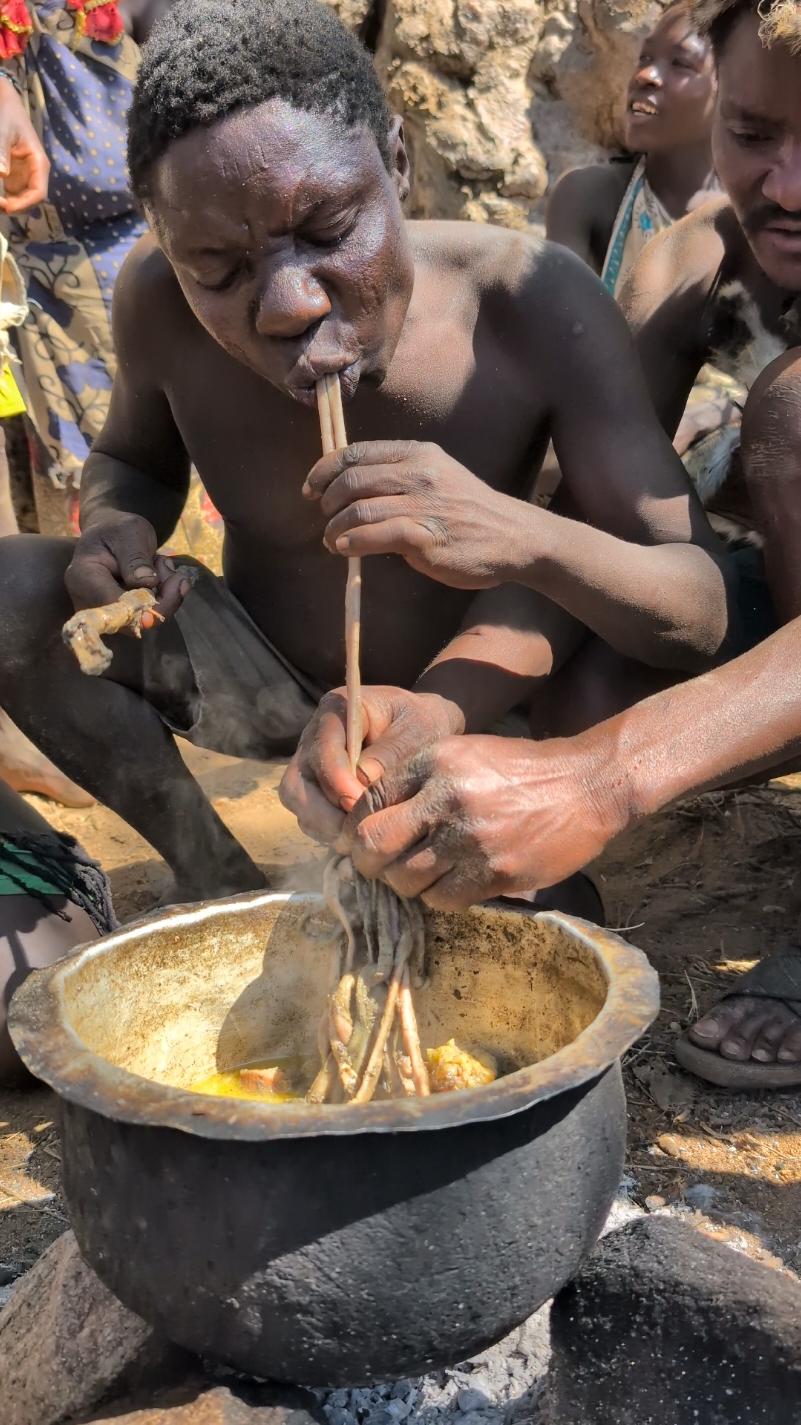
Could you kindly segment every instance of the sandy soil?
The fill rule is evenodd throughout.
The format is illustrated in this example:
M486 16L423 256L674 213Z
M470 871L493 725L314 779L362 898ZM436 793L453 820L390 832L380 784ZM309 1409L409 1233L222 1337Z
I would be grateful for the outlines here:
M801 777L760 789L707 795L673 808L620 841L597 867L611 925L648 953L662 980L663 1008L654 1030L628 1055L629 1153L626 1188L631 1200L654 1212L677 1212L753 1256L801 1271L801 1093L729 1096L697 1084L674 1064L670 1046L677 1032L736 979L736 972L796 934L801 908L798 856L801 840ZM38 1090L0 1096L0 1281L30 1265L67 1224L58 1194L59 1148L49 1094ZM188 750L187 759L223 818L277 885L316 853L278 803L275 792L281 769ZM119 916L125 920L151 909L170 886L166 869L147 844L104 808L71 813L32 799L53 824L76 835L109 871Z

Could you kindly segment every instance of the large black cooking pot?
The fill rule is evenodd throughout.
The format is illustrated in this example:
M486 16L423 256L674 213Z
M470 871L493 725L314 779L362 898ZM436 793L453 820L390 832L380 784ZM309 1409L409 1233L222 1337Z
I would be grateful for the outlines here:
M569 1280L597 1239L621 1176L625 1115L619 1058L652 1020L659 1004L656 977L639 951L594 926L559 914L521 915L481 907L465 915L428 915L429 986L415 996L424 1046L455 1037L494 1050L510 1072L491 1086L462 1093L358 1106L267 1105L195 1095L186 1087L214 1071L275 1051L311 1053L325 996L327 957L307 931L318 915L317 898L258 894L198 907L181 908L127 927L28 979L13 1001L10 1032L25 1063L60 1096L65 1190L72 1225L85 1258L122 1301L177 1342L252 1374L310 1385L345 1385L404 1376L465 1358L501 1338Z

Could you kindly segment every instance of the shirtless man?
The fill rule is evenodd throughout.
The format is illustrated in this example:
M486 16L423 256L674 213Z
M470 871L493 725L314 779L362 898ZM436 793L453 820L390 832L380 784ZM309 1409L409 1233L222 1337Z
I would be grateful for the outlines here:
M303 499L303 480L320 454L314 383L325 372L340 372L351 438L342 487L367 451L378 484L411 473L427 495L433 556L371 559L365 571L362 653L365 680L395 686L389 696L409 747L416 750L451 732L487 728L596 632L606 654L586 664L586 708L613 710L644 685L704 667L744 644L738 577L716 541L648 401L622 316L591 273L572 254L493 227L403 222L401 204L410 184L401 121L390 116L369 58L328 9L312 0L178 0L145 51L130 120L130 175L154 233L133 252L116 287L114 332L120 364L108 422L85 469L80 540L11 539L0 562L0 668L10 673L2 697L14 719L72 776L136 827L170 863L184 898L260 886L262 874L222 824L182 764L171 731L227 752L261 757L293 748L322 690L342 679L343 564L322 545L331 500ZM60 627L74 607L105 603L132 585L157 589L167 622L140 642L118 638L109 677L87 679L60 643ZM192 460L226 524L225 583L203 573L193 587L156 552L180 515ZM551 436L578 521L524 503ZM442 544L439 509L461 518L461 556L439 584L424 577ZM522 583L471 600L471 591L519 576Z
M767 578L782 629L753 651L706 676L660 694L578 737L536 744L487 738L449 738L411 764L392 757L391 736L384 736L385 775L356 803L361 789L341 766L342 732L332 712L309 733L299 758L303 772L351 814L338 833L364 874L382 875L403 894L421 893L432 905L459 906L497 894L559 881L596 856L619 831L685 793L797 766L801 747L801 5L795 0L706 0L703 7L718 65L720 96L714 139L716 166L729 198L686 218L647 248L631 282L628 307L663 424L672 433L701 364L712 357L750 385L735 476L725 484L723 508L741 514L732 492L747 500L763 536ZM698 1023L677 1048L683 1064L715 1082L737 1089L801 1083L801 950L791 948L765 958L724 1003ZM381 525L364 525L364 505L348 525L371 535L371 548L396 547L379 537Z

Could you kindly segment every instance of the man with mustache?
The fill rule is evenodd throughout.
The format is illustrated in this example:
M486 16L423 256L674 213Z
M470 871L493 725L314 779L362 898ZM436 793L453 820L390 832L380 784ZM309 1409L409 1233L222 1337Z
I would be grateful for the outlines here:
M665 431L673 434L702 365L710 360L750 388L737 445L721 474L716 504L722 515L760 531L768 584L781 630L745 656L690 683L665 691L578 736L535 744L486 738L450 738L413 763L391 757L391 731L383 737L385 773L364 795L343 764L341 724L332 706L305 740L296 767L343 811L353 810L337 833L365 875L382 875L403 894L422 894L433 905L453 906L559 881L593 859L616 834L684 793L798 767L801 740L801 4L794 0L703 0L695 12L700 27L710 35L718 67L719 105L713 138L714 165L728 196L691 214L648 246L635 269L624 301ZM681 1061L699 1075L734 1089L801 1084L801 949L790 947L766 958L676 1046ZM352 550L415 551L419 564L429 546L419 492L412 486L394 502L395 538L366 497L371 476L350 468L348 498L340 494L335 534ZM315 490L330 500L341 479L331 459L310 477ZM551 684L551 697L575 707L574 667L571 663ZM449 511L439 508L438 517L447 530Z

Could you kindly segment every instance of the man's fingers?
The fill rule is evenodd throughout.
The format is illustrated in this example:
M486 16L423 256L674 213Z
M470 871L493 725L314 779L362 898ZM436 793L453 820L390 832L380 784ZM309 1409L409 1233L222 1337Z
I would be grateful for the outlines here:
M348 468L334 479L324 492L320 502L323 514L330 519L354 504L358 500L371 500L407 494L408 481L404 480L404 472L402 466L370 465Z
M330 803L314 783L303 777L294 761L285 773L279 788L279 796L283 805L295 815L301 830L312 839L324 845L332 845L338 838L345 818L343 813Z
M302 492L307 499L320 498L333 482L346 471L354 467L392 465L408 460L414 446L414 441L387 441L356 442L322 457L313 467L304 484Z
M116 602L124 591L121 585L104 562L85 555L73 559L65 573L65 584L76 611L105 605Z
M409 799L370 813L369 808L375 804L374 790L380 783L366 790L346 821L339 839L339 845L348 851L357 870L366 876L372 878L382 875L388 865L407 853L430 832L430 810L424 792L412 793Z
M168 619L174 615L180 607L191 587L190 581L179 571L168 573L166 578L160 583L155 609L164 619Z
M494 893L467 879L455 869L452 869L422 893L423 902L432 909L447 911L461 911L488 898Z
M360 797L364 789L363 784L351 770L346 744L346 713L344 699L339 698L341 705L320 711L313 745L313 752L309 760L318 784L330 802L339 807L349 810Z
M436 839L428 837L421 841L407 853L399 857L385 868L382 879L399 895L408 898L419 897L429 890L454 867L454 854L437 845Z
M328 528L325 538L326 545L334 552L351 557L375 554L396 554L403 557L409 557L421 554L423 548L429 541L428 533L418 521L406 515L392 515L383 518L380 511L375 510L376 523L366 522L330 537ZM360 506L353 506L353 511L360 510ZM388 505L388 501L374 504ZM347 520L347 513L340 520Z

